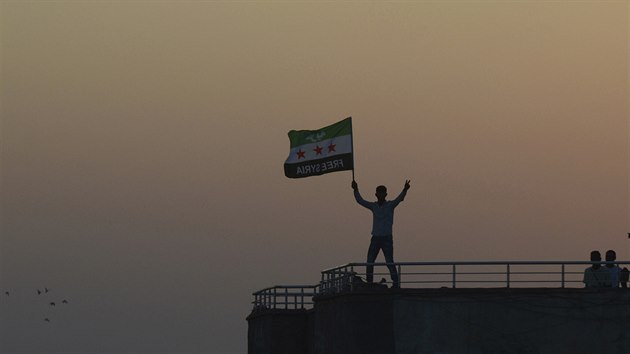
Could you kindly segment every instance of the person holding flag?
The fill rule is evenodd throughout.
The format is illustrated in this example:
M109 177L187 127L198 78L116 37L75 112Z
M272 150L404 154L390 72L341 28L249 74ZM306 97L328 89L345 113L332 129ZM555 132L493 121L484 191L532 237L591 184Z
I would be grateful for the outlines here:
M289 130L290 150L284 165L285 176L292 179L323 175L334 172L352 170L352 185L356 201L361 205L372 211L373 217L372 237L367 258L368 265L366 272L368 282L373 282L373 264L380 250L382 250L389 269L394 289L400 287L399 277L393 259L393 242L392 231L394 210L399 203L403 201L410 186L410 180L406 180L403 190L397 198L391 201L386 201L387 191L386 187L381 185L376 188L377 202L367 202L360 195L354 176L354 164L352 116L333 124L316 130Z
M403 201L410 187L410 180L406 180L403 190L396 199L389 201L385 199L387 195L387 188L381 185L376 188L377 202L368 202L361 197L357 183L353 180L351 185L357 202L364 207L372 211L373 217L372 235L370 244L367 255L366 279L368 283L373 283L373 264L380 250L382 250L389 270L392 282L392 288L400 288L400 283L398 274L394 264L393 253L393 234L392 230L393 224L394 210L399 203Z

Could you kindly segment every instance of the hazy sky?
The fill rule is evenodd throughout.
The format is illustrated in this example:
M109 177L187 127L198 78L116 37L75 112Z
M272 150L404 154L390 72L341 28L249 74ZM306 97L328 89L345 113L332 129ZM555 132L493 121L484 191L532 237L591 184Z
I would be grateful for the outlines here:
M251 308L251 292L274 284L316 284L321 269L353 261L365 261L372 216L352 199L350 171L299 180L285 179L282 166L289 150L288 130L315 129L353 116L356 177L365 198L372 198L375 185L386 184L394 197L409 178L413 186L395 214L395 260L586 260L591 249L617 249L619 259L630 260L628 213L628 1L336 2L0 1L1 191L0 292L11 290L0 302L0 351L97 352L136 351L246 353L246 317ZM47 300L69 299L68 306L49 307ZM36 295L45 286L52 291Z

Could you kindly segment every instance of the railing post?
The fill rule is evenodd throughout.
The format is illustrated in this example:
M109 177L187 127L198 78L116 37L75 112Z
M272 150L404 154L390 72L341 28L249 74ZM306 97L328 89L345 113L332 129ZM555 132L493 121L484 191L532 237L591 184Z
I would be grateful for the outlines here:
M320 289L324 288L323 289L325 290L324 280L325 276L324 278L324 274L322 271L321 276L320 285Z
M561 267L561 287L564 288L565 288L565 264L563 263Z
M331 293L333 285L332 280L332 275L334 271L330 271L327 273L326 280L327 288L327 292Z
M507 267L507 288L510 288L510 265L508 262Z
M333 280L334 271L329 271L327 274L327 291L329 292L333 291L333 285L334 287Z
M398 277L399 279L398 278L399 287L401 286L402 282L402 267L399 263L398 268Z
M277 288L274 287L273 292L273 309L276 309L277 303Z
M456 288L456 266L454 263L452 266L452 288Z
M337 280L338 284L337 287L338 291L341 291L343 288L343 274L345 270L345 268L340 268L338 272Z
M350 267L351 276L350 283L350 290L351 292L354 291L354 278L355 274L354 271L354 267L352 264Z

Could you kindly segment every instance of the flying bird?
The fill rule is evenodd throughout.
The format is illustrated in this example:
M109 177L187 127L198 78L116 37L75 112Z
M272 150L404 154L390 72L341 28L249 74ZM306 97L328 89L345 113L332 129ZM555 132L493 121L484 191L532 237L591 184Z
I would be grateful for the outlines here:
M37 294L40 295L41 293L41 292L38 288L37 290Z
M68 304L68 301L64 299L62 302L64 304Z
M44 321L49 322L50 322L49 318L45 318Z
M56 305L55 302L50 302L50 306L55 306Z
M8 297L10 295L9 291L5 291L5 293Z
M49 291L49 289L47 288L43 288L45 289L45 293L48 293Z

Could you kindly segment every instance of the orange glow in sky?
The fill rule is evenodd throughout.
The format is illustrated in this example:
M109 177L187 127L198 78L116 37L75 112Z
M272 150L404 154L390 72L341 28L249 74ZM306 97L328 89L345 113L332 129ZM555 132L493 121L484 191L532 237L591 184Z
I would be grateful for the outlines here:
M371 215L353 201L350 171L299 180L285 179L282 166L289 150L288 130L316 129L353 116L356 177L366 200L378 184L385 184L394 197L409 178L413 187L397 210L394 228L395 257L397 261L484 260L587 260L590 250L617 249L618 260L630 260L628 211L628 2L402 2L398 3L128 2L4 1L0 3L1 75L1 290L11 289L14 296L1 302L1 351L184 351L246 353L246 316L251 308L251 292L275 284L316 283L321 269L349 262L364 262L370 237ZM41 320L32 292L45 285L72 298L72 307L49 326Z

